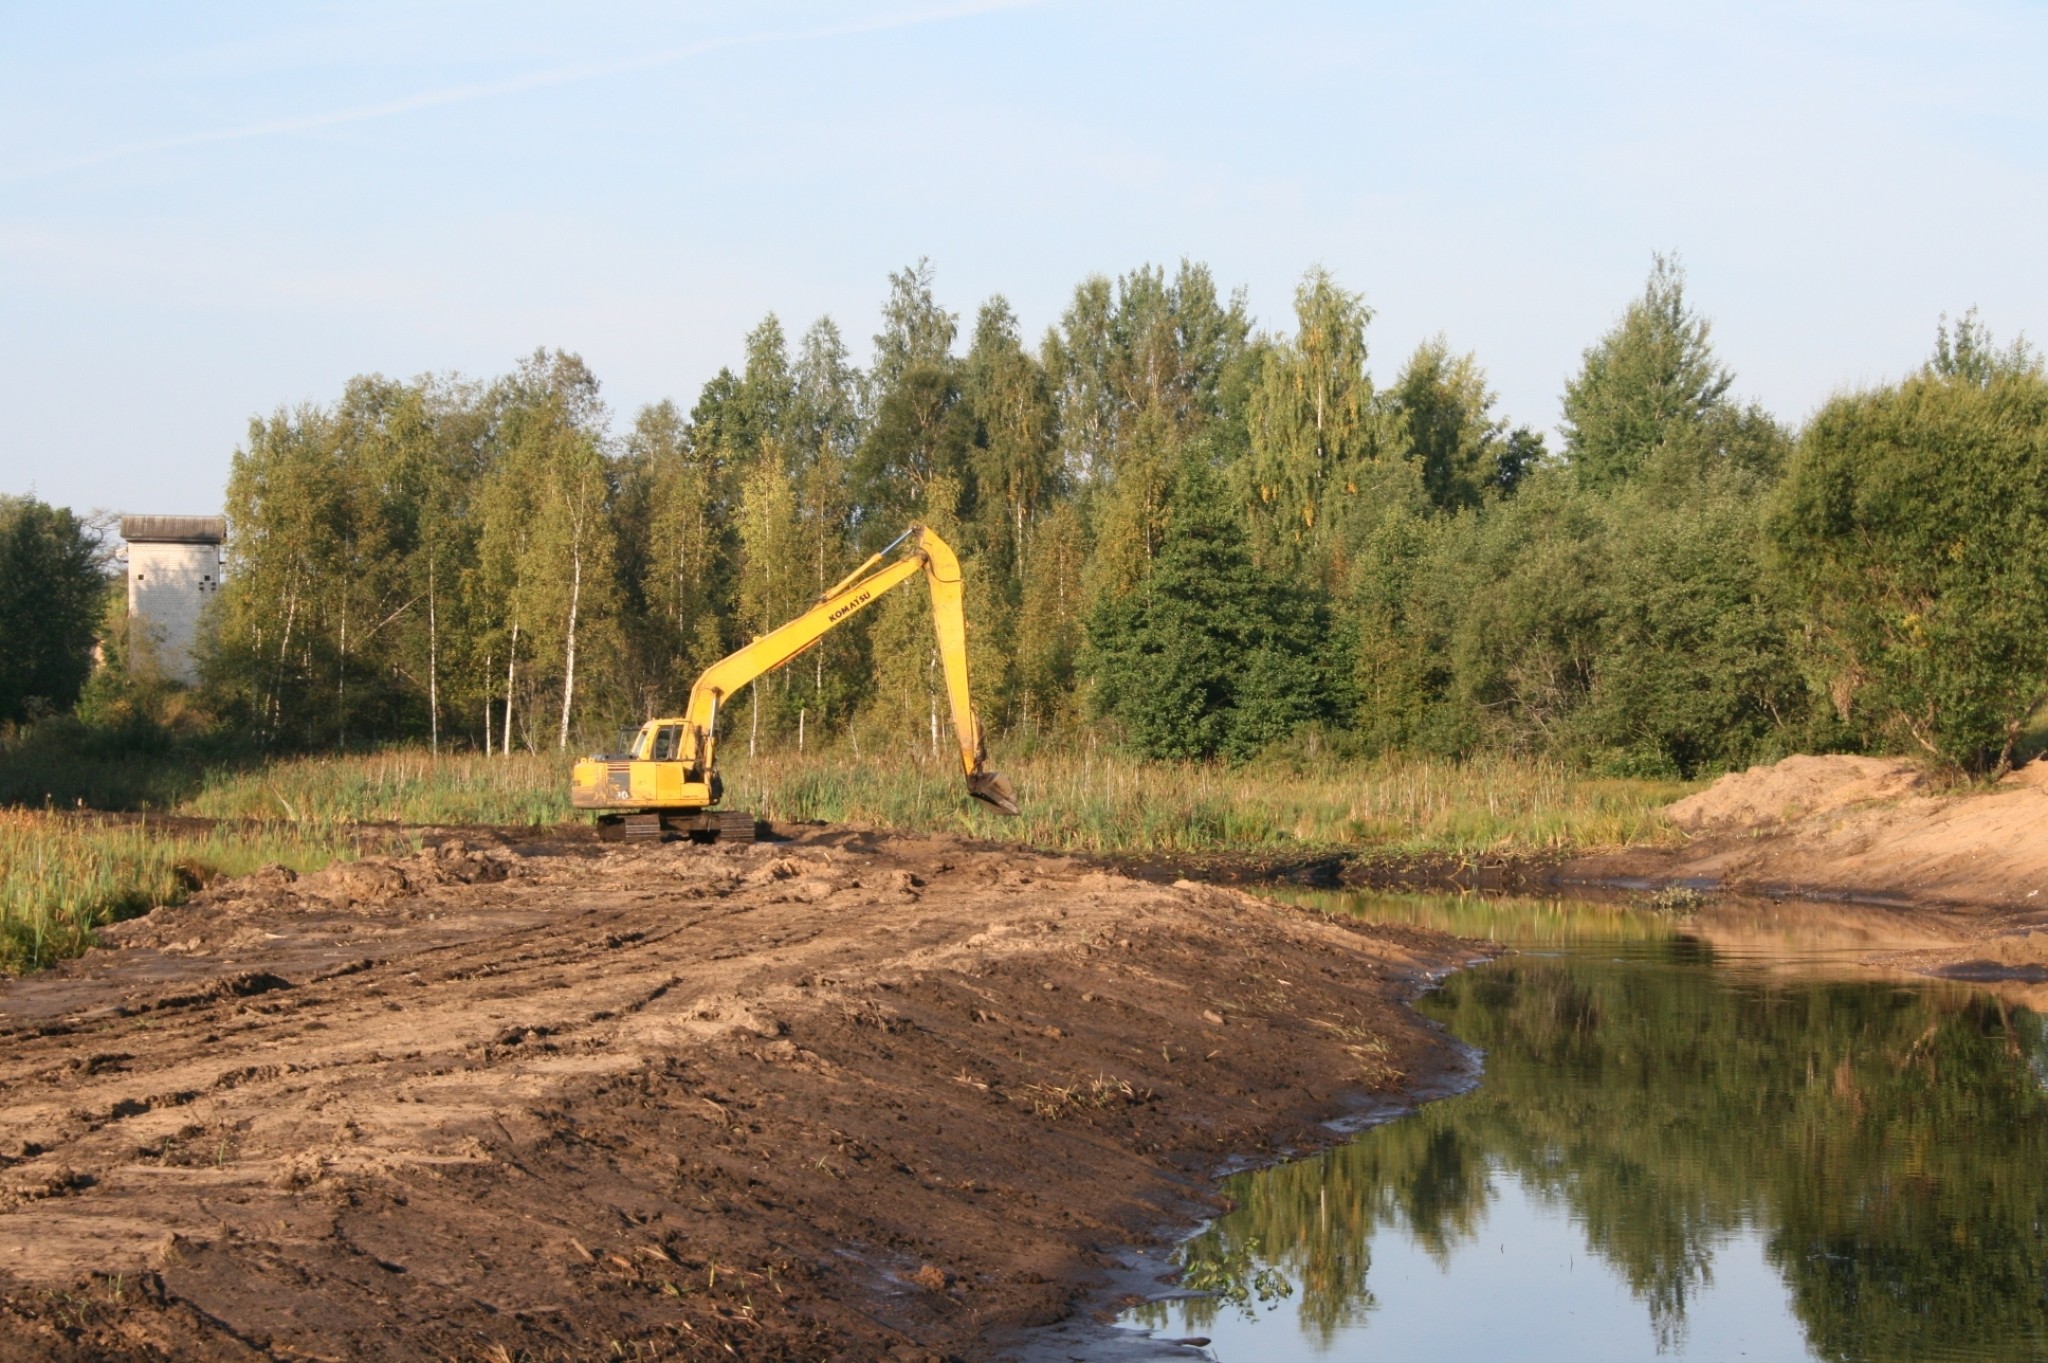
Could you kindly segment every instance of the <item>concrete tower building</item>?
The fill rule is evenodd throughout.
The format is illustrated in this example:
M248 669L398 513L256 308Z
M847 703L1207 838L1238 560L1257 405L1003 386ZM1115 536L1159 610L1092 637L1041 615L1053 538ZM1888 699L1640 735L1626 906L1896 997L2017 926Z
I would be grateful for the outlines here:
M128 515L121 518L120 532L128 547L128 610L131 648L139 654L150 650L164 676L192 685L198 679L192 656L201 610L219 586L226 523L223 517Z

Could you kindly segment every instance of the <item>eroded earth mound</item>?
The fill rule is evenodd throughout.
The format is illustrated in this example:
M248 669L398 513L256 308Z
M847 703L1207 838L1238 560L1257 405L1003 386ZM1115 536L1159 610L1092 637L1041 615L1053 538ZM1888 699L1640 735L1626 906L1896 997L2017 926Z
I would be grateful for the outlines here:
M2048 761L2036 759L1990 787L1936 792L1914 765L1895 759L1797 757L1723 778L1709 789L1670 806L1669 818L1691 838L1677 847L1639 848L1578 858L1560 870L1565 883L1677 884L1747 897L1750 907L1724 906L1697 925L1706 938L1736 948L1765 936L1808 941L1825 928L1829 950L1853 954L1869 965L1971 981L2027 1007L2048 1007ZM1813 905L1815 899L1844 901L1840 911Z
M1443 937L1328 920L1226 890L1146 884L1066 861L951 842L824 832L755 847L443 846L412 858L367 861L302 878L272 869L124 925L87 958L0 990L0 1358L355 1359L982 1357L996 1333L1064 1316L1117 1246L1181 1230L1210 1200L1218 1160L1330 1140L1325 1121L1447 1064L1446 1046L1403 1002L1465 950Z
M1774 763L1724 775L1709 788L1672 804L1665 813L1674 825L1690 832L1746 830L1826 813L1855 804L1895 798L1920 790L1927 780L1919 765L1902 759L1836 755L1796 755Z

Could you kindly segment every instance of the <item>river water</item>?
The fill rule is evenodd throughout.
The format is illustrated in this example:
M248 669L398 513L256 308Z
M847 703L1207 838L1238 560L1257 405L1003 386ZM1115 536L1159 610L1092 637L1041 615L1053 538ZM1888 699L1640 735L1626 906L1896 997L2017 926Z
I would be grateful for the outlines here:
M1210 1356L1225 1360L1509 1358L1519 1360L2048 1360L2048 1050L2041 1021L2028 1009L1961 985L1875 978L1850 962L1875 940L1912 940L1912 922L1873 923L1859 911L1729 907L1686 917L1610 905L1396 896L1320 897L1321 904L1501 941L1512 953L1451 977L1419 1007L1484 1057L1479 1083L1314 1157L1230 1180L1235 1209L1182 1247L1183 1282L1209 1295L1148 1304L1125 1319L1162 1337L1208 1336Z

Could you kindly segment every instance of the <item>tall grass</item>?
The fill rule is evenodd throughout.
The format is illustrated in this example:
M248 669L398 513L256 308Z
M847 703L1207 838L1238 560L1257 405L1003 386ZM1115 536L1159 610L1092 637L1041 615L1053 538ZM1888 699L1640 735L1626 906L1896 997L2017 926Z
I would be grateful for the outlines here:
M1103 853L1271 851L1348 848L1403 853L1530 852L1657 841L1673 836L1658 811L1689 788L1677 782L1591 777L1545 759L1492 757L1463 762L1410 758L1259 762L1240 767L1142 761L1112 753L1041 752L1004 760L1000 765L1017 789L1022 816L1007 819L967 800L957 765L902 756L864 759L836 749L823 755L780 754L733 762L726 770L727 802L774 820L857 822L893 830L945 830L1058 850Z
M251 768L221 768L208 773L201 789L179 805L180 812L210 817L276 819L315 824L365 822L444 824L542 825L562 822L573 814L568 799L569 760L551 755L515 754L505 758L470 755L433 756L421 748L407 748L360 756L310 757L275 761Z
M1395 852L1525 850L1622 844L1668 836L1656 811L1686 789L1676 782L1597 777L1545 758L1490 756L1462 762L1416 757L1315 759L1295 751L1242 766L1144 761L1089 745L1035 748L1003 743L998 762L1018 786L1024 817L1008 821L966 800L955 764L901 749L863 754L844 741L802 755L781 747L749 760L741 743L728 741L721 754L728 806L752 809L771 820L855 821L895 830L950 830L1055 849L1110 853L1367 847ZM70 721L0 735L0 804L166 809L193 815L320 825L346 823L549 825L576 818L567 800L569 758L555 754L433 756L417 746L358 755L273 758L147 730L100 732Z
M1351 849L1399 854L1536 852L1657 841L1672 836L1658 810L1687 789L1678 783L1591 777L1545 759L1494 757L1466 762L1405 758L1322 761L1277 758L1240 767L1139 761L1111 752L1045 750L1015 754L999 764L1015 784L1024 814L1008 819L967 800L957 764L901 753L878 756L836 747L820 753L733 754L725 764L726 804L780 823L815 820L910 832L942 831L1054 850L1109 854L1275 852ZM236 821L203 833L173 824L114 824L44 811L0 811L0 971L25 969L84 950L97 927L157 904L175 902L206 877L244 873L272 860L306 871L356 853L351 826L366 823L548 825L578 817L568 804L568 760L552 755L434 757L416 748L358 756L300 758L186 774L177 813Z
M151 826L147 820L113 825L74 815L0 809L0 973L37 968L87 949L97 928L162 904L177 903L214 875L241 875L273 861L305 872L357 854L345 830L269 824L197 831Z
M1143 761L1108 752L1047 750L1017 756L1000 763L1018 789L1023 816L1008 819L967 800L957 764L899 753L877 756L839 746L821 753L732 754L723 764L727 804L775 821L855 822L897 831L949 831L1058 850L1109 853L1266 851L1309 848L1368 848L1393 852L1526 851L1634 843L1670 835L1656 812L1687 789L1676 782L1590 777L1548 760L1498 757L1462 762L1408 758L1315 762L1279 759L1240 767ZM568 760L551 755L433 757L408 748L366 756L304 758L209 774L201 790L179 806L180 812L217 817L279 819L311 824L371 822L525 825L554 824L576 817L567 800Z

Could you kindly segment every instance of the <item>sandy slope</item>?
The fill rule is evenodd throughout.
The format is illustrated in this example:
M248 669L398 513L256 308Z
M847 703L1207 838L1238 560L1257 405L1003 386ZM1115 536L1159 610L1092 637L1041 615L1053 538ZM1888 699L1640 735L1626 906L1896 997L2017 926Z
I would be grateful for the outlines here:
M1730 776L1670 808L1669 817L1692 836L1681 847L1633 850L1581 858L1561 869L1565 883L1683 883L1718 888L1780 906L1751 914L1763 931L1809 936L1825 929L1834 948L1851 946L1871 965L1982 982L2013 1002L2048 1008L2048 762L2036 760L1988 790L1933 794L1916 765L1886 758L1797 757ZM1828 914L1804 901L1820 898L1883 906L1890 911Z
M1691 877L1750 892L1837 895L1883 902L1959 905L2013 911L2048 908L2048 764L2036 762L2011 774L1993 790L1931 795L1917 766L1900 760L1847 757L1793 757L1775 765L1725 776L1712 787L1672 806L1667 815L1693 838L1685 846L1584 858L1567 868L1572 879L1640 875L1664 879Z

